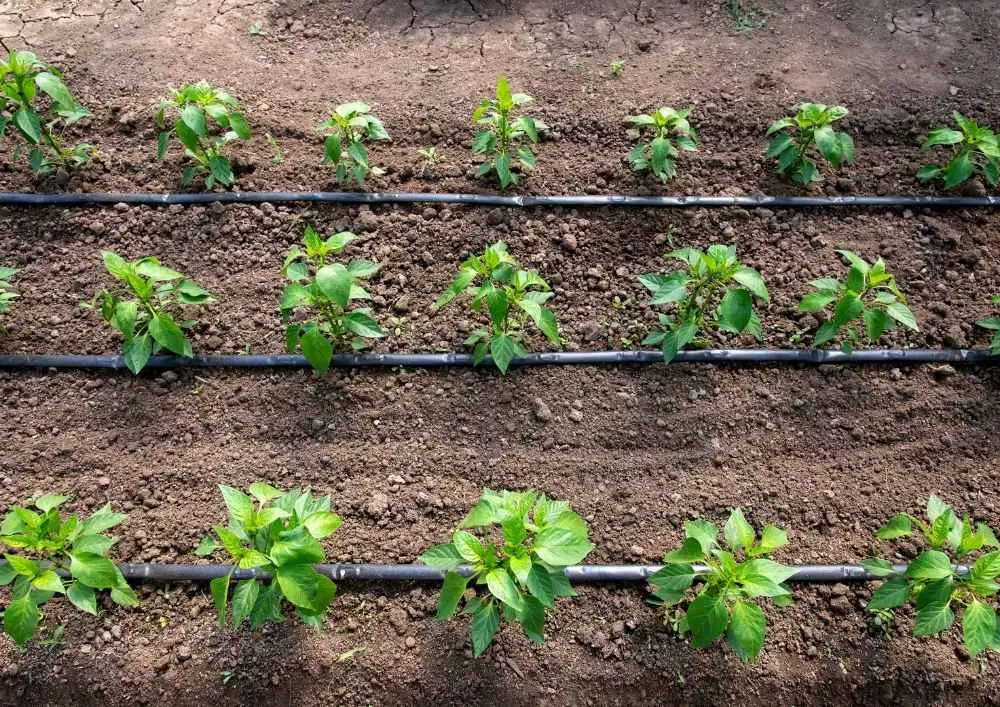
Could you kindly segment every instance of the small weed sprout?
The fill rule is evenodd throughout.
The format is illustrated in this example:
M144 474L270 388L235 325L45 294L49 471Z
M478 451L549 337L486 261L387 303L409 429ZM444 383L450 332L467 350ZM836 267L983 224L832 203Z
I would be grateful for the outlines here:
M725 0L726 11L738 32L749 32L755 29L760 29L767 26L771 12L752 0Z
M853 164L855 160L855 150L853 140L847 133L835 131L831 124L849 115L845 107L810 103L805 103L796 107L796 115L776 120L768 129L766 135L771 137L765 157L769 160L776 160L778 175L789 177L795 183L805 186L824 181L814 161L813 148L837 170L844 164Z
M0 544L15 550L18 554L5 554L6 563L0 565L0 586L13 585L8 603L3 613L4 630L22 649L35 633L41 619L40 607L57 594L64 594L77 609L96 616L98 612L97 592L109 589L111 600L119 605L133 607L138 605L138 599L118 568L106 555L117 541L103 533L124 521L126 516L113 512L108 504L83 521L76 513L61 519L59 509L70 497L50 493L34 499L28 507L13 506L0 525Z
M10 306L13 300L19 295L11 290L10 281L19 270L13 268L0 266L0 314L4 314L9 311ZM2 325L0 325L0 331L4 331Z
M360 101L351 101L337 106L329 118L319 124L318 129L325 135L324 148L324 162L334 165L337 181L342 184L348 182L352 177L360 186L370 174L377 176L383 174L383 169L369 165L369 157L366 143L391 140L380 119L370 114L370 106Z
M518 182L518 175L513 169L515 159L523 169L532 169L536 164L536 157L528 145L521 144L525 138L532 143L539 142L539 133L548 128L541 120L522 115L513 117L513 111L534 101L528 94L511 92L508 80L501 76L496 83L495 98L484 98L473 114L471 122L481 128L474 141L472 148L473 153L484 155L486 159L480 164L477 175L482 177L493 172L497 174L502 190Z
M226 92L201 81L171 90L170 99L162 99L154 120L160 131L157 140L157 157L162 161L166 154L171 134L175 135L184 148L186 155L194 160L194 164L187 165L182 172L182 186L189 186L196 177L203 176L205 189L210 191L217 183L229 187L235 182L231 161L223 153L223 148L232 141L250 139L251 133L237 100ZM171 125L168 120L173 114L177 114Z
M328 370L335 350L351 349L357 351L368 347L370 340L386 336L368 308L352 308L352 303L371 299L370 294L361 286L361 282L377 273L380 266L369 260L353 260L347 263L331 262L331 257L340 255L346 246L358 238L355 234L348 232L335 233L324 240L308 225L304 235L304 250L294 246L286 256L281 272L290 282L285 289L280 302L281 317L286 327L286 348L290 352L300 349L314 371L320 376ZM296 309L308 312L308 319L290 321Z
M1000 317L989 317L976 322L979 327L992 331L993 335L990 346L991 353L995 355L1000 355ZM1000 295L995 295L992 300L994 305L1000 305ZM2 291L2 283L0 283L0 312L2 312L2 300L3 296ZM2 280L2 271L0 271L0 280Z
M929 164L922 166L917 173L917 179L924 182L931 181L941 181L945 189L952 189L962 184L975 174L981 174L988 184L994 187L1000 184L1000 139L989 127L981 127L973 120L956 111L952 113L952 117L959 130L942 127L930 131L922 147L925 151L934 146L951 146L953 153L952 159L944 166Z
M643 341L643 345L660 345L666 363L674 359L679 351L690 344L708 346L711 342L706 336L709 331L714 330L736 334L749 333L758 340L762 338L761 322L754 308L754 298L769 304L769 294L759 271L744 265L738 260L734 246L716 244L703 251L693 248L685 248L669 253L667 257L678 259L687 264L687 271L676 271L668 275L653 273L640 276L640 281L652 294L650 306L676 304L674 314L659 313L658 317L661 329L652 331Z
M113 251L101 251L107 272L124 285L124 290L102 290L96 293L92 301L82 306L99 312L105 320L124 337L123 355L126 366L136 376L145 367L150 357L164 349L178 355L189 357L193 355L192 347L184 332L197 324L196 320L178 320L177 316L181 306L210 304L215 301L209 293L184 275L161 264L158 258L150 256L129 262Z
M612 60L610 67L610 73L613 79L621 78L625 74L626 61L623 59Z
M867 606L868 611L885 621L891 621L893 609L909 603L916 609L914 636L925 636L939 634L952 626L956 619L956 610L961 610L964 644L970 655L975 656L988 648L1000 652L1000 634L995 607L990 604L999 589L996 579L1000 576L1000 546L992 529L984 523L973 524L968 515L960 520L951 507L932 494L926 508L927 521L904 513L894 516L875 533L878 540L889 540L917 535L926 549L916 556L903 574L896 574L891 563L883 559L868 561L863 565L870 574L884 579ZM964 574L955 570L958 564L969 568Z
M265 138L272 150L272 163L281 165L285 160L285 156L278 142L270 132L266 132Z
M422 157L426 165L430 166L435 164L442 160L443 156L438 152L436 146L432 146L425 148L420 148L417 150L418 154Z
M629 117L629 122L641 132L648 130L651 134L651 140L637 144L628 155L627 160L633 171L638 173L648 171L663 184L676 176L676 159L680 150L689 151L697 151L696 134L688 120L691 109L676 110L669 107L661 107L651 115L643 114Z
M551 343L557 345L561 343L556 319L552 311L544 306L553 295L549 286L536 271L521 270L503 241L487 247L482 255L474 255L463 263L451 286L433 304L439 310L463 293L469 297L471 310L477 313L488 312L490 320L489 325L474 331L464 342L466 346L473 346L473 359L478 366L490 352L493 361L502 374L506 374L512 359L528 354L524 344L524 327L529 318Z
M721 544L716 526L707 520L685 521L685 539L680 548L664 554L664 567L649 578L654 602L666 606L665 623L682 635L690 634L692 646L697 649L709 647L725 633L729 645L743 662L755 661L765 642L766 618L754 599L769 598L780 607L791 603L791 593L785 583L796 571L765 557L787 544L786 532L773 525L764 526L759 539L739 508L733 510L725 524ZM695 571L694 564L706 565L705 571Z
M249 495L228 486L219 486L228 511L229 526L214 526L213 533L201 541L195 551L198 556L208 556L222 548L239 569L257 569L271 574L274 580L266 584L257 578L238 580L230 596L229 590L234 571L211 581L210 588L221 628L225 625L230 603L232 626L237 629L247 620L252 631L266 622L284 622L282 603L286 601L293 605L302 622L320 631L327 610L336 592L336 586L332 580L314 569L313 565L325 562L325 552L319 542L333 534L341 524L341 519L331 511L330 497L315 498L308 490L281 491L266 483L254 482L248 488Z
M847 353L852 352L862 338L856 326L862 323L868 343L876 343L884 332L893 330L897 323L918 332L916 318L906 303L906 296L898 289L894 276L886 271L885 263L879 257L872 265L850 250L837 250L850 267L846 280L842 282L834 278L822 278L809 283L816 291L805 295L798 306L801 312L820 313L833 304L833 316L818 328L813 345L818 348L841 335L841 350Z
M26 51L11 51L6 59L0 63L0 141L9 129L19 135L29 148L28 161L33 172L40 175L50 173L59 167L74 169L87 164L95 152L93 145L83 144L67 147L63 142L61 134L64 129L91 114L75 101L57 69L40 61L34 53ZM48 107L39 106L42 93L49 98ZM15 147L15 158L20 154L21 146Z
M471 636L474 655L478 657L488 648L503 622L520 624L526 636L536 643L543 644L545 612L561 597L576 596L564 572L566 567L581 562L594 547L588 540L588 524L563 501L550 500L536 491L515 492L486 490L455 532L450 543L432 547L420 557L424 563L446 573L437 606L437 619L451 619L464 600L463 614L471 615ZM466 594L471 585L477 589L475 597ZM465 529L480 529L479 536ZM502 543L493 539L502 534ZM458 571L467 566L469 573Z

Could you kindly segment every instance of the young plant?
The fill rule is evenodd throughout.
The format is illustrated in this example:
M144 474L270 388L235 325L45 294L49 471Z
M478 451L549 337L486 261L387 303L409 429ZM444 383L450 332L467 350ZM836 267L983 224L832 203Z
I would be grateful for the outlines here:
M645 114L631 116L628 120L641 132L648 129L651 134L651 140L636 145L626 159L635 173L647 171L664 184L676 175L676 165L675 160L679 153L678 149L688 151L695 151L697 135L687 119L692 109L675 110L669 107L661 107L651 115Z
M10 280L17 272L18 269L0 266L0 314L6 313L9 309L11 302L19 296L10 289ZM3 326L0 326L1 331Z
M619 79L625 74L626 61L622 59L614 60L610 63L610 71L612 78Z
M938 145L951 146L953 154L952 159L944 166L929 164L922 166L917 173L917 180L925 181L941 180L945 189L952 189L962 184L975 174L981 174L990 186L997 186L1000 181L1000 138L988 127L981 127L974 121L955 110L951 116L960 130L955 130L943 127L931 130L921 148L925 150Z
M851 250L837 250L850 267L846 280L842 282L834 278L822 278L809 283L816 291L805 295L798 306L801 312L820 313L830 305L834 306L833 316L818 328L813 345L819 347L841 335L841 350L850 354L862 337L855 325L862 323L868 343L876 343L884 332L893 330L897 323L918 332L915 316L906 304L906 296L897 288L895 277L887 272L881 258L870 264Z
M643 341L643 345L660 345L666 363L674 359L679 351L691 343L701 346L709 346L708 331L715 330L737 334L748 332L759 340L762 336L761 322L754 308L754 298L769 304L769 293L759 272L742 264L737 258L735 246L713 244L705 252L694 248L684 248L670 253L666 256L687 263L687 271L676 271L668 275L653 273L640 276L639 281L652 292L651 306L675 303L677 309L671 314L658 313L661 329L652 331Z
M432 166L444 158L437 150L436 146L431 146L426 148L418 148L417 152L424 160L426 166Z
M58 508L71 497L47 494L35 499L28 507L13 506L4 518L0 531L0 543L18 552L4 555L6 562L0 565L0 586L13 585L3 617L4 630L20 647L24 647L34 634L41 619L40 606L57 594L65 595L75 607L97 616L97 591L110 590L110 598L119 605L133 607L138 605L138 599L115 564L106 557L116 540L103 533L125 520L125 515L114 513L107 504L84 521L75 513L61 519Z
M848 110L840 106L828 106L821 104L805 103L796 107L796 115L777 120L769 126L766 136L772 136L766 154L767 160L776 160L778 175L790 177L793 182L806 186L824 181L822 176L814 160L813 148L837 170L845 163L853 164L855 160L855 150L852 138L846 133L835 131L832 124L848 115Z
M313 565L324 562L326 554L319 542L333 534L341 524L341 519L330 510L330 497L314 498L308 490L281 491L265 483L255 482L248 487L249 496L236 489L223 485L219 487L228 510L229 526L213 526L213 533L202 540L194 552L199 556L207 556L223 548L238 569L271 573L272 581L266 584L256 577L237 581L230 597L229 589L235 570L210 582L210 589L217 612L220 627L226 626L227 604L232 604L232 626L238 630L246 619L252 631L266 622L281 623L284 619L282 603L286 601L296 607L297 614L304 623L318 630L322 628L323 618L336 592L336 586L331 579L315 570Z
M320 375L328 371L334 351L349 348L356 351L366 348L370 340L386 336L369 308L352 308L352 302L372 299L361 285L361 281L372 276L380 269L376 263L366 260L353 260L347 263L328 262L331 257L338 255L358 236L349 232L335 233L323 241L313 228L306 226L304 238L305 251L295 246L287 253L281 272L291 282L285 288L280 304L281 318L286 327L286 348L290 353L299 348L315 372ZM296 309L306 310L308 318L290 321Z
M78 104L63 81L60 72L54 67L41 62L34 53L26 51L11 51L5 61L0 62L0 141L10 126L29 147L28 159L31 170L37 174L46 174L59 167L71 169L85 165L93 155L94 149L89 143L66 147L61 138L62 130L91 114ZM40 92L50 99L47 108L39 105ZM17 155L20 151L20 145L16 150Z
M1000 652L1000 626L993 603L1000 586L996 581L1000 573L1000 546L993 531L985 523L978 523L975 528L967 515L960 520L951 507L932 494L926 503L927 522L905 513L894 516L875 533L878 540L889 540L916 535L926 548L908 566L904 573L898 575L889 561L882 559L865 562L865 569L871 574L885 579L873 595L867 607L869 612L891 618L892 610L909 603L916 609L914 636L936 635L952 626L956 619L956 610L961 611L964 643L970 655L975 656L988 648Z
M503 622L520 624L526 636L536 643L543 644L545 611L553 606L558 597L576 596L563 570L582 561L594 547L588 540L588 524L563 501L550 500L536 491L515 492L486 490L452 536L452 542L432 547L419 558L426 564L446 573L437 608L437 619L450 619L464 600L463 614L471 615L471 636L474 655L478 657L488 648ZM465 529L482 529L479 537ZM471 583L475 596L466 595Z
M210 190L217 184L230 187L235 180L230 160L223 153L223 147L237 139L248 140L252 135L237 100L226 92L213 87L204 81L172 89L170 98L162 100L154 119L159 129L157 157L162 161L167 151L171 133L175 135L187 154L195 163L187 165L182 172L182 186L189 186L196 177L203 176L205 189ZM167 119L176 114L171 125Z
M370 106L357 100L337 106L329 118L319 124L318 129L325 134L324 151L324 162L335 165L337 181L345 184L352 176L358 184L362 184L370 173L376 176L383 174L383 169L369 165L368 153L365 143L391 140L380 120L370 114Z
M744 662L755 661L763 647L766 631L766 618L754 599L769 598L780 607L791 603L791 593L785 583L795 570L765 557L787 544L786 532L772 525L765 526L758 539L753 527L746 521L741 510L737 508L731 512L723 531L724 542L720 543L716 526L707 520L685 521L685 541L679 548L664 554L664 567L649 578L655 602L666 606L665 624L672 626L681 636L690 634L692 646L697 649L708 647L724 634L735 653ZM694 564L704 565L705 570L695 569Z
M196 324L197 320L176 320L181 306L210 304L215 301L208 292L179 272L163 266L157 258L150 256L129 262L113 251L101 251L106 269L114 278L126 286L117 290L102 290L96 293L92 301L83 306L100 312L105 321L122 334L124 339L123 354L125 365L136 375L145 367L150 357L164 349L179 355L189 357L193 355L191 344L184 332Z
M516 260L508 253L506 244L501 241L488 247L482 255L473 255L462 264L452 284L434 303L435 308L442 308L463 293L469 297L471 310L476 313L489 312L489 326L475 330L464 342L466 346L473 346L473 358L476 365L482 362L489 351L497 368L505 375L512 360L528 354L524 344L524 327L528 319L555 345L560 344L557 320L552 311L544 306L553 295L549 286L536 271L519 270Z
M518 174L512 170L515 159L523 169L532 169L536 163L536 157L528 145L521 144L525 138L532 143L539 142L539 132L548 128L542 121L528 116L512 116L513 111L533 101L531 97L522 93L512 93L507 79L501 76L496 83L496 98L484 98L474 112L472 118L473 123L482 128L475 138L472 148L473 153L485 155L486 159L480 164L477 175L481 177L493 172L497 174L502 190L518 182Z
M1000 317L989 317L977 322L978 326L994 332L990 346L991 353L995 355L1000 355ZM993 297L993 305L1000 305L1000 294ZM4 311L2 310L2 284L0 284L0 312ZM2 279L2 272L0 272L0 279Z

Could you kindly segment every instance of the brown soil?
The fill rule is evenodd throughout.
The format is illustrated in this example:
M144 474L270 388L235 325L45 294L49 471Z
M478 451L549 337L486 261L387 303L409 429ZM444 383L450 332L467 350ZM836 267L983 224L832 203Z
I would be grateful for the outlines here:
M995 526L1000 522L997 372L973 369L655 367L525 369L506 379L487 371L336 371L320 381L303 372L179 371L140 377L93 373L0 373L0 498L5 506L47 489L73 493L75 510L110 503L130 513L116 557L132 561L191 561L194 543L225 514L215 485L265 480L329 492L346 523L327 543L332 561L408 562L446 536L483 487L535 487L569 501L592 522L593 562L652 562L681 536L684 518L722 519L731 505L788 528L793 542L777 559L790 563L858 561L869 555L871 533L888 514L918 507L931 491ZM994 81L999 13L993 2L906 4L842 0L815 7L774 6L767 28L737 35L720 2L650 3L466 2L153 3L82 1L0 4L0 36L7 47L31 46L66 68L70 85L95 116L80 132L101 146L102 162L75 177L35 183L8 156L0 166L0 187L7 189L167 190L177 188L179 157L155 165L150 108L168 84L204 77L239 95L258 134L274 133L287 156L276 165L263 138L239 148L242 189L332 189L312 127L331 104L359 96L375 104L395 142L373 152L389 171L366 189L491 191L472 177L468 112L501 70L540 101L536 114L555 128L523 192L656 192L620 162L629 145L621 116L663 104L694 105L704 148L686 160L667 193L791 192L760 163L762 127L799 100L812 99L848 105L861 162L822 188L840 193L931 193L913 181L921 134L956 108L995 123L1000 101ZM280 259L308 221L324 232L350 227L363 236L353 250L384 265L372 288L382 322L404 317L400 332L379 343L382 351L457 350L474 320L459 306L434 314L429 307L466 253L498 238L556 285L555 309L571 349L617 348L640 339L655 317L635 276L666 267L660 255L670 246L731 242L767 279L774 301L764 314L767 345L798 345L816 322L794 311L809 279L842 273L834 248L884 255L919 316L921 333L893 334L892 345L983 346L988 338L973 326L1000 287L1000 216L984 213L536 210L409 207L371 209L219 206L208 208L0 211L0 261L23 269L0 352L113 352L119 341L77 304L104 282L97 250L111 247L130 257L153 253L195 277L219 297L194 334L199 352L280 351L277 313ZM19 654L4 642L0 702L34 704L586 704L676 703L697 704L997 704L997 656L969 660L957 630L927 641L908 637L908 615L887 638L872 628L861 607L871 587L802 587L793 608L769 611L769 641L759 664L743 667L726 648L697 652L667 633L637 587L585 587L554 610L542 648L506 629L486 659L471 660L463 623L436 623L433 587L344 585L321 635L289 622L252 636L217 630L205 586L142 587L143 608L83 618L56 601L47 609L43 636L65 622L65 642ZM423 172L414 150L434 143L446 157L431 176ZM627 60L624 78L611 80L607 66L617 57ZM547 423L533 412L541 401L553 412ZM269 34L247 35L256 20Z

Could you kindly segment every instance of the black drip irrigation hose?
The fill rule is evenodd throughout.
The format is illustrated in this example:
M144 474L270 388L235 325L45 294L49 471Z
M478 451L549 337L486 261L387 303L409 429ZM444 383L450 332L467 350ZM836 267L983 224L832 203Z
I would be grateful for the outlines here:
M953 349L884 349L862 350L849 353L832 350L802 349L705 349L679 352L672 363L739 364L796 364L817 365L840 364L871 364L896 365L941 364L1000 365L1000 355L993 355L987 350ZM289 354L251 355L176 356L152 356L145 367L151 369L194 368L240 368L253 369L308 368L309 364L303 356ZM337 354L332 357L331 367L471 367L475 364L470 354L446 353L367 354ZM663 362L660 351L641 351L611 351L535 353L513 360L511 366L655 364ZM0 369L126 369L124 358L116 355L78 355L17 354L0 356ZM491 359L488 355L482 365L491 365Z
M277 192L143 193L69 193L49 194L0 192L0 206L112 206L116 204L155 206L177 205L285 203L374 204L403 204L426 203L514 207L606 207L667 208L785 208L790 209L814 207L933 208L1000 208L1000 197L926 196L707 196L696 195L674 196L590 195L501 195L457 193L399 192Z
M138 582L208 581L226 575L232 570L234 579L271 578L268 573L250 569L235 569L230 565L166 564L120 564L119 568L126 579ZM440 583L445 575L440 571L422 564L322 564L315 566L316 570L336 581L407 582ZM627 583L642 583L660 569L661 565L579 565L566 568L565 575L574 584ZM861 565L799 565L789 581L799 583L863 582L879 578L869 574ZM895 573L905 572L906 565L894 565ZM461 567L458 571L466 576L471 574L471 568ZM694 565L695 572L704 572L705 566ZM967 568L959 567L957 571L962 572Z

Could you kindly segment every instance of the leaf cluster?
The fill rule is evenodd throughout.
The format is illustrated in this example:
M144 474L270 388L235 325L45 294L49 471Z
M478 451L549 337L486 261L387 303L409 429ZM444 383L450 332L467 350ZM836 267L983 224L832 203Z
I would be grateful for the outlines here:
M950 506L931 494L926 507L927 521L905 513L894 516L875 533L878 540L890 540L915 535L927 548L914 558L903 574L896 574L891 563L883 559L865 562L865 569L873 576L887 578L877 589L867 607L870 612L889 612L908 603L916 609L914 636L937 635L952 626L956 619L956 609L961 610L964 643L970 655L975 656L987 648L1000 652L1000 629L995 608L988 602L1000 589L997 579L1000 573L1000 545L994 532L984 522L974 526L968 515L960 519ZM968 570L960 573L956 566L961 562ZM995 548L990 552L982 552L987 548Z
M661 107L652 114L642 114L629 117L629 121L642 132L648 130L651 134L651 140L637 144L628 155L627 160L634 172L648 171L661 182L665 183L676 175L676 159L680 150L689 151L697 150L695 130L691 126L688 120L691 108L676 110L669 107Z
M223 147L236 139L247 140L252 136L236 97L203 81L171 89L171 98L162 99L154 120L160 132L157 139L157 155L159 160L163 159L167 151L171 134L175 136L194 163L185 167L182 174L182 186L188 186L196 177L203 176L205 189L210 190L217 184L230 187L235 181L231 161L223 153ZM175 115L171 124L168 119Z
M40 606L57 594L65 595L74 606L87 613L97 615L97 591L110 590L111 601L124 606L138 606L138 599L118 568L106 555L117 541L104 533L125 520L125 515L113 512L107 504L84 521L75 513L62 518L58 509L71 497L52 494L47 494L35 499L28 507L13 506L0 525L0 544L15 550L18 554L5 554L5 563L0 564L0 587L13 583L10 600L3 614L4 631L22 648L33 636L41 619Z
M855 160L855 150L853 140L847 133L835 131L831 124L849 115L845 107L810 103L805 103L796 107L795 115L782 118L771 124L765 135L771 138L765 156L769 160L776 160L778 175L787 176L795 183L805 186L824 181L816 165L814 149L837 170L844 164L853 164Z
M898 289L894 276L886 271L885 263L880 257L871 265L853 251L837 250L850 267L846 280L842 282L834 278L822 278L809 283L816 291L805 295L799 305L799 311L817 313L833 305L833 316L818 328L813 345L819 347L840 335L842 339L840 349L846 353L853 351L861 336L854 325L863 322L865 335L870 343L877 342L884 332L893 330L898 323L914 331L918 330L915 316L906 304L906 296Z
M532 97L522 93L512 93L507 79L501 76L496 83L495 98L484 98L472 114L472 123L482 128L473 141L472 153L485 155L486 159L478 168L477 176L481 177L493 172L497 174L502 190L518 182L518 175L513 169L514 159L522 168L531 169L536 165L536 158L529 145L521 144L526 138L531 144L539 142L539 133L548 127L540 120L525 115L513 116L515 110L533 101Z
M666 257L677 259L687 264L687 271L680 270L667 275L652 273L641 276L639 280L651 293L650 306L676 304L673 314L659 313L658 318L661 328L652 332L644 339L643 345L660 345L666 363L672 361L681 349L692 343L708 344L704 336L711 330L740 334L747 332L759 340L762 336L761 322L754 308L754 298L769 304L769 294L759 271L744 265L738 260L734 246L715 244L703 251L693 248L684 248L669 253Z
M324 162L335 165L337 181L345 184L352 176L358 184L362 184L370 173L379 176L382 172L381 168L369 166L368 152L365 143L391 140L381 121L370 113L370 106L360 101L352 101L337 106L329 118L321 122L317 129L325 135L324 148Z
M787 544L787 533L773 525L766 525L758 538L753 528L738 508L732 511L724 527L722 542L715 524L705 520L685 521L685 542L677 549L666 553L663 567L648 579L655 601L668 607L665 621L683 635L690 634L693 648L709 647L724 634L735 653L745 662L756 660L763 646L766 633L766 620L762 610L753 599L769 598L778 606L791 604L791 593L784 582L795 573L793 569L765 557Z
M60 134L63 129L90 115L75 99L64 82L61 74L55 67L45 64L34 53L26 51L11 51L6 60L0 63L0 141L10 126L29 147L28 159L31 170L37 174L46 174L60 166L70 169L85 165L93 155L95 149L87 143L68 147L63 144ZM38 99L42 93L50 99L47 107L40 106Z
M115 252L101 251L106 269L114 278L125 285L125 290L102 290L96 293L92 301L83 305L88 308L98 310L106 321L124 337L123 356L127 367L136 375L144 368L151 356L165 349L175 354L189 357L193 355L191 344L184 332L197 324L196 320L177 321L175 314L181 305L204 305L215 301L208 292L179 272L162 265L158 258L150 256L127 262Z
M14 268L0 266L0 314L6 313L9 309L11 302L19 296L16 293L10 290L10 284L9 282L18 271Z
M977 322L978 326L993 332L990 348L991 352L995 355L1000 355L1000 317L988 317ZM3 302L2 283L0 283L0 312L2 312ZM1000 295L993 296L994 305L1000 305ZM2 270L0 270L0 280L2 280Z
M424 563L446 573L438 604L437 619L450 619L464 601L463 614L471 615L471 635L474 655L479 656L488 648L503 622L520 624L526 636L536 643L543 643L545 611L554 605L556 598L576 595L563 571L566 567L581 562L594 547L589 541L587 523L564 501L551 500L536 491L515 492L486 490L455 532L451 543L434 546L420 557ZM480 529L479 537L465 529ZM467 593L470 584L481 591Z
M486 248L482 255L474 255L463 262L452 284L435 302L435 308L443 307L462 294L468 295L472 312L488 312L490 319L489 325L474 331L464 342L466 346L473 346L473 359L478 366L489 352L494 363L504 375L512 360L527 354L524 344L524 327L529 318L551 343L559 345L560 341L557 322L554 313L544 305L553 295L547 282L534 270L529 271L520 269L515 259L508 253L506 243L500 241Z
M917 173L918 180L926 181L940 180L946 189L952 189L962 184L975 174L981 174L990 186L997 186L1000 182L1000 138L988 127L980 127L976 122L955 110L952 117L959 130L942 127L930 131L922 147L925 151L934 146L951 146L953 153L952 159L944 166L929 164L922 166Z
M353 260L347 263L329 262L331 256L340 255L347 245L357 239L357 235L344 231L322 240L314 229L307 226L304 235L304 250L294 246L286 255L282 272L290 282L284 290L280 304L281 317L286 326L286 348L290 353L299 347L315 372L321 375L328 370L334 351L349 347L354 350L366 349L369 340L384 337L384 332L368 308L352 308L352 302L371 299L370 295L361 285L361 281L378 273L379 266L370 260ZM308 318L291 322L291 318L296 309L308 311Z
M336 592L335 583L312 566L324 562L325 552L319 542L333 534L341 524L341 518L333 513L329 496L316 498L307 490L282 491L262 482L254 482L248 488L249 495L226 485L219 486L228 511L228 526L213 526L213 533L202 540L194 552L200 556L208 556L220 549L225 550L238 569L270 573L271 581L266 584L258 577L238 580L230 596L229 590L235 570L210 582L210 589L217 612L220 626L225 626L229 604L233 627L238 629L246 619L253 630L267 622L284 622L282 602L286 601L295 607L300 620L317 630L321 629L324 616Z

